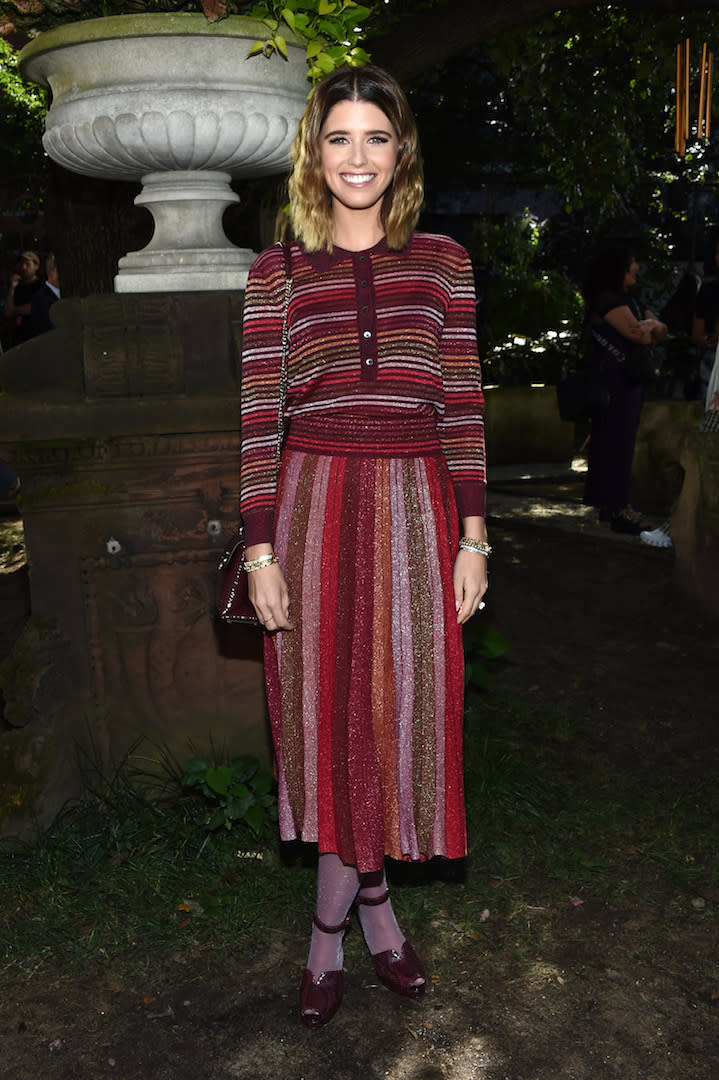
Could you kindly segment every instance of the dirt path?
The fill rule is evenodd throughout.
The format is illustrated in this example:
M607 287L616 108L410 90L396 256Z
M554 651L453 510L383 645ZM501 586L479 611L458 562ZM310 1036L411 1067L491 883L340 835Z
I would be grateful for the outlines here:
M397 999L376 985L361 950L349 945L346 1000L332 1024L316 1034L304 1030L295 1017L296 988L306 942L281 936L268 954L223 958L180 956L162 966L150 963L78 977L44 967L13 985L0 1002L0 1077L4 1080L104 1080L440 1080L715 1080L719 1075L718 895L693 896L679 890L635 894L611 906L586 894L581 904L527 906L520 916L533 926L531 955L517 953L511 921L492 922L484 941L467 941L457 924L457 946L420 1005ZM719 626L680 604L671 592L671 554L642 547L638 541L612 537L579 512L577 486L554 484L550 489L503 486L494 499L492 575L487 614L514 645L503 676L525 700L583 716L589 754L636 777L637 784L659 765L701 776L719 765L715 685ZM6 621L18 598L20 578L6 574L0 606ZM432 930L418 946L432 965ZM529 500L535 500L543 514L528 513Z

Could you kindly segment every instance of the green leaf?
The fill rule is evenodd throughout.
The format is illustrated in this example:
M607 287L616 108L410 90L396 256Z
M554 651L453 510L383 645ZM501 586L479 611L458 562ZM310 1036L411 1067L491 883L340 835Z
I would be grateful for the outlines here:
M231 760L230 765L235 779L244 782L249 781L258 771L260 767L257 758L247 755Z
M244 816L245 821L257 836L261 834L266 818L265 812L262 807L258 805L254 805L248 809Z
M265 42L260 41L256 41L251 47L248 52L247 55L248 58L259 54L264 53L265 47Z
M336 65L332 58L324 51L317 55L317 65L320 69L322 73L329 73L335 70Z
M320 16L326 15L333 13L336 9L336 4L331 2L328 0L319 0L318 12Z
M233 780L233 770L228 766L222 765L212 769L208 769L205 778L208 785L214 792L223 795L227 794L229 787Z
M246 791L243 796L232 797L228 802L226 809L226 815L229 820L243 820L248 810L254 803L254 798L250 792Z
M274 38L273 42L278 52L287 60L289 59L286 41L282 35L277 34Z
M200 758L194 758L188 761L182 781L183 786L192 786L204 781L205 776L207 769L207 764L205 760Z
M296 26L294 13L290 10L288 8L284 8L281 14L281 16L284 21L294 33Z
M224 808L217 808L212 814L206 826L209 831L213 831L223 826L229 828L231 823L229 821L226 816Z
M265 770L259 770L255 778L254 784L252 785L256 796L265 796L271 789L273 781L270 773Z

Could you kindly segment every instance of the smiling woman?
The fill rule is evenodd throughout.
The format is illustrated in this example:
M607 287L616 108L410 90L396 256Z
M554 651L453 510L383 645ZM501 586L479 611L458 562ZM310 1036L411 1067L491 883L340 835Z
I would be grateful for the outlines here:
M320 133L321 157L323 177L333 201L334 237L341 247L349 248L356 237L362 247L372 247L384 234L377 208L393 180L398 154L399 138L380 108L368 102L340 102L331 109Z
M474 287L468 254L450 238L414 232L422 197L422 173L413 118L400 88L386 73L372 67L331 73L314 91L294 143L290 198L296 241L262 252L249 273L243 323L241 507L245 529L249 594L265 633L265 680L278 771L280 835L318 845L317 899L311 945L300 989L300 1018L312 1029L329 1021L342 1001L343 933L355 908L380 982L395 992L414 999L425 993L426 972L395 920L384 873L385 859L461 858L466 852L462 766L463 673L462 625L484 606L487 555L482 394L476 344ZM284 411L288 434L276 469L277 411ZM286 302L287 263L291 282L290 302Z
M290 178L290 210L295 233L300 236L306 251L332 250L336 241L333 192L326 178L324 167L325 139L329 131L347 141L337 145L349 146L349 132L333 130L341 124L329 120L336 108L341 108L347 124L348 106L355 106L351 126L365 141L371 132L376 138L388 137L394 148L393 171L378 207L380 227L390 249L404 249L417 222L424 195L423 172L415 121L403 94L394 91L395 83L380 69L370 65L360 69L345 68L321 83L312 99L313 106L305 112L293 148L294 169ZM360 173L356 162L348 162L345 151L344 163L351 173ZM372 107L368 115L365 107Z

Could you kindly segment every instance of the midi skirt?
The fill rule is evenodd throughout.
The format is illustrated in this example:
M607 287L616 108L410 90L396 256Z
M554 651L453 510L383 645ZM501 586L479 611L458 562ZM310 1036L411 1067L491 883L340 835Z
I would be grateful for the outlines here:
M417 861L436 856L456 858L466 854L462 753L464 671L461 630L456 621L452 574L459 536L458 514L450 477L436 437L420 424L415 439L407 425L393 439L391 430L364 438L348 424L330 434L314 425L292 427L280 461L274 547L289 586L292 630L265 637L265 669L268 705L276 760L281 839L317 842L320 853L333 852L362 873L381 869L385 857Z

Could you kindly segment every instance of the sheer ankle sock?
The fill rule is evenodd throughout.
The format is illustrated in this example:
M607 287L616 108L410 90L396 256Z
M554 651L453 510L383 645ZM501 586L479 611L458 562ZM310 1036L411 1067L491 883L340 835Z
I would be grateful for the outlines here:
M335 932L327 932L313 923L311 942L307 965L315 980L324 972L341 971L343 964L343 924L358 892L359 880L356 868L344 865L336 854L322 854L318 859L317 899L315 913L318 920L328 928L341 927Z
M384 874L379 885L369 887L361 886L358 899L366 902L358 904L358 915L362 929L370 954L374 955L389 949L399 952L405 940L396 919L388 893Z
M365 940L372 956L377 974L382 982L395 992L411 997L420 997L424 992L426 980L421 962L400 929L393 911L384 873L378 883L376 877L368 881L366 877L361 880L361 887L357 899L357 909Z

